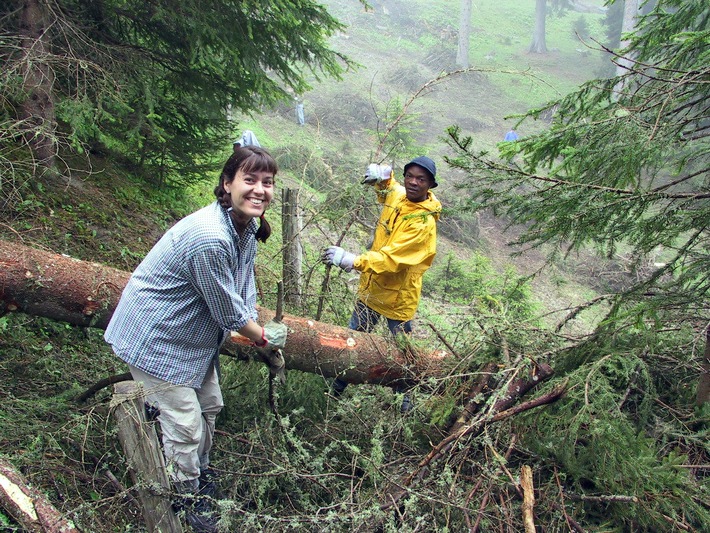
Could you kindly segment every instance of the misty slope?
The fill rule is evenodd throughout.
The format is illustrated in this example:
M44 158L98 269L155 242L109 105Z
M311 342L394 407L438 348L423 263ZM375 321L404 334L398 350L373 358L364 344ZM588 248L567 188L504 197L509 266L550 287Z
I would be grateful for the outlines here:
M497 144L516 120L504 118L541 105L593 77L604 58L584 50L573 29L582 16L597 38L603 41L601 15L570 13L548 20L548 40L552 51L544 56L527 53L534 21L534 5L520 7L516 1L476 2L472 19L471 70L461 73L455 62L459 2L373 2L374 11L365 11L359 2L326 2L334 14L348 27L331 41L335 48L360 64L359 69L345 73L343 79L314 82L312 91L298 97L306 106L306 128L296 126L293 106L284 105L279 111L241 120L237 127L255 129L267 147L299 145L335 147L364 168L368 161L385 157L376 150L398 113L407 108L402 122L410 136L410 152L428 154L438 162L441 186L435 191L444 204L445 214L440 225L439 257L453 251L460 258L470 257L473 243L500 271L512 263L520 274L533 274L543 266L543 254L534 250L514 259L507 244L515 232L504 233L506 223L485 212L481 215L479 240L449 241L446 225L455 217L462 198L455 185L470 178L447 169L442 157L448 153L443 139L446 127L456 124L473 137L480 149L495 151ZM559 265L556 272L538 277L534 282L535 293L547 310L564 309L591 293L583 279L593 276L582 260L571 258L568 265ZM518 130L521 135L532 134L547 125L543 122L523 124ZM406 153L393 152L392 161L398 169L409 159ZM335 176L336 181L352 179L347 176ZM303 177L293 172L296 184Z

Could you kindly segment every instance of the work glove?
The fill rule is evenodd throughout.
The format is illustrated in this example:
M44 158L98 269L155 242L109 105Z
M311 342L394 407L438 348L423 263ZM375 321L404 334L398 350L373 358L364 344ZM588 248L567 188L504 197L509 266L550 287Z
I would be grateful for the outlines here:
M371 185L377 183L390 179L392 175L392 167L388 165L384 165L372 163L368 166L362 183Z
M287 336L287 328L284 324L271 320L262 329L262 340L254 345L256 350L263 362L269 366L271 376L276 377L283 385L286 381L285 368L285 361L283 356L282 349L285 345Z
M337 246L330 246L324 250L321 259L324 264L337 266L347 272L351 271L356 257L355 255L346 251L342 248Z

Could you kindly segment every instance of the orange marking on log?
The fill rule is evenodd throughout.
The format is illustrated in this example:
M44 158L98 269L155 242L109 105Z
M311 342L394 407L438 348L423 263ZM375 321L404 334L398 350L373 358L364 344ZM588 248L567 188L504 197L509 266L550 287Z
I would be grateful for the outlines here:
M340 337L330 336L326 335L322 333L319 333L319 341L322 346L338 349L354 349L356 345L354 339L350 338L344 339Z

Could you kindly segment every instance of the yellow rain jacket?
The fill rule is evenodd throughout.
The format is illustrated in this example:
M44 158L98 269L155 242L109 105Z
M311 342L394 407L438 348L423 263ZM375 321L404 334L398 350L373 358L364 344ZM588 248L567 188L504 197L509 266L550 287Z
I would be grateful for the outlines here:
M407 199L405 189L394 178L376 184L378 200L384 206L377 225L373 243L369 251L355 258L353 267L361 273L358 296L363 303L386 318L407 322L414 317L420 299L423 274L431 265L436 253L436 223L441 213L441 205L432 192L422 202L414 203Z

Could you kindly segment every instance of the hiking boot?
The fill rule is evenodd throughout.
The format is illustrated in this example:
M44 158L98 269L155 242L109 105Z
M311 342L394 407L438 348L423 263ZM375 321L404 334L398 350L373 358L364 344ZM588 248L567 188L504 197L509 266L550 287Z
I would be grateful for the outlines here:
M213 499L220 499L221 494L218 483L219 476L216 471L209 467L201 469L199 480L199 494Z
M197 498L193 503L190 508L185 510L185 519L188 524L194 533L217 533L219 517L217 512L213 508L211 502L206 498Z
M405 393L403 397L402 403L400 408L400 412L404 414L409 412L413 410L414 406L409 394Z
M332 383L330 391L332 396L336 398L340 397L348 385L349 383L339 378L335 378Z
M176 483L177 496L173 503L173 507L176 513L184 513L185 520L194 533L218 533L218 529L217 524L219 520L219 515L214 509L210 498L196 493L200 491L196 486L198 480L193 480Z

